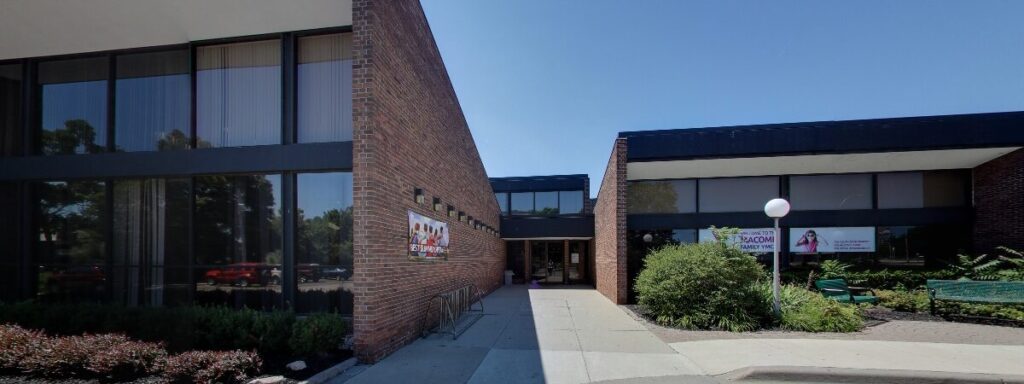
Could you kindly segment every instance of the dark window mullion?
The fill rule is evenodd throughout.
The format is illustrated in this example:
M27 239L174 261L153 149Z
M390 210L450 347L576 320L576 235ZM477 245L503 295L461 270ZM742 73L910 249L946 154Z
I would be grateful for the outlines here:
M189 141L188 147L191 149L197 148L198 139L197 138L197 74L196 45L191 43L188 46L188 52L189 67L188 69L190 81L190 96Z
M281 189L282 195L283 236L282 241L282 304L284 308L296 308L295 299L297 290L295 264L295 253L297 213L297 185L295 173L287 172L281 174L282 185Z
M296 77L297 48L295 35L292 33L283 33L281 39L282 54L281 67L282 74L281 76L282 126L282 144L291 144L296 142L296 124L297 120L296 107Z
M107 117L106 132L106 147L108 152L115 152L116 148L115 135L115 116L116 88L115 84L116 80L116 56L113 54L107 54L108 77L107 82L107 94L106 113Z

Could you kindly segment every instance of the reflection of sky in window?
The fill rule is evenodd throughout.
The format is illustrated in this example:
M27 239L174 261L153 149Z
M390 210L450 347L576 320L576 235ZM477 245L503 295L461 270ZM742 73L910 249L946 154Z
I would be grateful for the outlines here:
M259 67L239 67L196 71L197 105L197 134L199 140L207 142L213 147L221 147L275 144L280 143L281 133L281 86L279 66L263 66Z
M332 209L343 210L352 206L352 174L347 172L340 172L336 173L307 173L298 175L297 186L297 192L298 208L303 211L304 218L319 216Z
M189 131L190 86L188 74L169 75L120 79L116 81L116 109L115 130L116 142L118 150L135 151L156 150L160 140L176 129L187 135Z
M352 77L351 60L341 60L299 64L297 70L297 124L298 142L312 142L352 141Z
M69 120L81 119L86 121L94 128L96 135L95 143L102 146L105 142L106 128L106 108L107 82L104 80L79 82L47 84L42 85L42 128L48 131L53 131L64 128L65 122Z

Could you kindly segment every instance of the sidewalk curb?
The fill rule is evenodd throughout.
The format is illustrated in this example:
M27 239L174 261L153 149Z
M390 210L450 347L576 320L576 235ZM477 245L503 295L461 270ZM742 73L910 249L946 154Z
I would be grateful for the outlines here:
M357 359L353 357L324 370L314 375L303 381L300 381L299 384L322 384L342 374L357 363Z
M1024 376L974 373L902 370L864 369L791 366L790 366L757 366L738 369L718 376L736 382L753 381L829 382L836 383L877 383L882 382L894 384L935 384L958 383L997 384L1024 384Z

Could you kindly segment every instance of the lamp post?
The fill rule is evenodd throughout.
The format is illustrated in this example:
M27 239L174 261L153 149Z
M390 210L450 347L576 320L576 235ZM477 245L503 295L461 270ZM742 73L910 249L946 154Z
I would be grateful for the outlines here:
M790 206L789 202L781 198L776 198L769 201L765 204L764 211L767 216L774 219L774 247L773 270L773 311L777 318L781 315L780 294L779 254L781 234L779 224L780 218L786 216L790 210Z

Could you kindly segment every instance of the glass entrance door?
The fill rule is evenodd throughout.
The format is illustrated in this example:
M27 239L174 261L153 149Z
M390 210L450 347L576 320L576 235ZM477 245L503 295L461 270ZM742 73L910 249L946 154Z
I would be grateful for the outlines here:
M565 248L562 241L533 241L531 244L531 279L541 283L561 283L565 282Z

